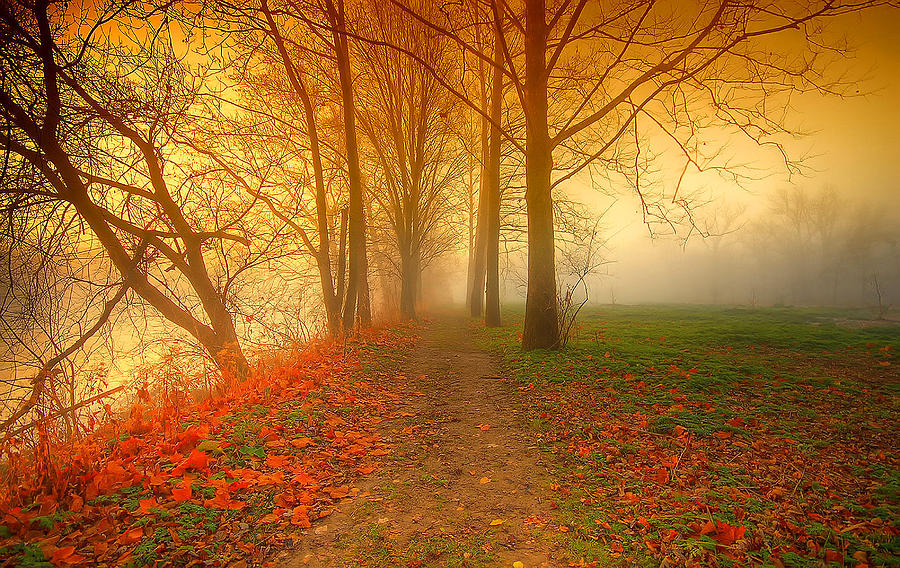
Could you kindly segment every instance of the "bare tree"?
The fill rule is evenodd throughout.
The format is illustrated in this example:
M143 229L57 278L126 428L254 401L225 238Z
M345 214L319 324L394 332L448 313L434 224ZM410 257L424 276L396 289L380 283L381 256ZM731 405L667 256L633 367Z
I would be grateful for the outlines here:
M302 247L316 262L328 327L332 335L353 329L355 319L366 326L371 320L368 289L362 178L359 166L349 44L345 29L348 24L343 1L263 0L259 3L213 2L206 26L214 28L223 38L232 63L223 65L222 72L237 69L232 77L242 95L239 102L224 96L219 101L268 123L263 132L245 132L264 149L270 144L292 146L295 154L282 164L282 184L270 184L260 192L243 178L247 172L234 168L233 177L265 202L271 212L294 230ZM347 226L338 233L337 211L344 208L344 200L349 201L349 256L335 262L333 246L343 239ZM305 205L307 185L312 189L312 211ZM288 172L299 173L304 183L292 183ZM345 182L349 191L335 189ZM322 112L324 106L331 116Z
M373 196L383 210L395 238L401 284L400 311L404 318L414 319L422 269L427 262L448 248L455 239L449 220L453 218L454 204L451 192L458 189L465 167L465 157L448 122L453 120L458 102L418 63L384 45L362 44L361 57L366 69L364 79L370 87L361 105L360 122L373 150L380 178L373 188ZM443 36L425 28L410 29L404 24L403 12L388 5L371 9L368 36L390 45L401 45L423 59L431 68L440 68L445 75L453 73L454 63L448 40Z
M797 171L800 165L789 157L779 135L792 133L785 110L793 92L839 93L847 85L830 69L845 45L827 33L828 20L875 6L897 6L887 1L782 3L772 0L677 5L649 0L624 1L597 7L585 0L567 1L525 0L521 3L487 0L486 4L509 33L501 35L504 57L504 74L514 87L525 117L526 135L524 145L507 132L506 139L525 154L529 253L528 290L523 345L525 349L555 347L559 342L556 296L552 189L579 175L596 171L625 177L640 200L645 221L673 225L672 212L685 212L680 221L692 223L692 203L680 189L680 182L667 194L655 190L644 176L654 153L647 147L647 133L655 133L664 146L682 155L686 169L717 170L738 177L741 170L723 158L721 148L722 132L745 137L781 156L788 171ZM404 7L398 0L392 0L423 26L444 33L468 52L493 65L492 58L461 38L449 16L442 19ZM791 50L795 42L775 39L794 35L805 40L804 51ZM448 82L446 86L478 111L477 105ZM520 37L525 51L521 56L511 48Z
M40 210L47 207L68 206L77 218L78 230L88 232L114 268L127 280L130 291L201 343L228 379L247 376L248 368L226 298L211 276L207 255L214 243L225 240L247 245L248 240L240 234L240 222L253 203L228 200L220 186L208 187L179 161L173 134L189 127L198 78L189 74L163 35L129 28L148 24L138 5L108 5L100 11L83 10L81 24L92 27L82 40L69 32L66 11L49 11L49 1L30 3L7 2L0 6L0 109L4 122L0 137L7 161L2 190L3 208ZM112 17L120 19L115 40L108 33Z

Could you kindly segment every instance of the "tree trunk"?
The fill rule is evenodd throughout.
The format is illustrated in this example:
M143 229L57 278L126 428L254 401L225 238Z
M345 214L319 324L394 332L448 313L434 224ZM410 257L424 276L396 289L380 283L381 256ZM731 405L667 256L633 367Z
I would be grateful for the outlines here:
M368 275L368 252L365 245L362 250L360 279L358 296L357 319L360 326L365 327L371 326L372 319L371 312L371 302ZM363 243L367 243L367 222L365 216L363 219Z
M199 339L202 345L214 360L222 375L226 385L232 385L247 378L249 374L249 367L245 356L242 350L233 325L233 321L229 314L228 318L215 322L210 322L214 333L210 336Z
M491 103L490 113L493 124L490 130L490 138L489 157L487 167L487 183L485 187L487 195L486 234L486 291L485 324L489 327L497 327L501 325L500 312L499 281L500 202L501 133L498 127L501 119L503 76L500 70L503 63L503 55L499 36L494 39L494 65L491 92ZM500 34L499 23L495 33Z
M547 46L547 35L544 0L526 0L525 67L526 173L526 197L528 228L528 278L525 320L522 345L525 350L559 347L558 308L556 294L553 212L550 178L553 164L552 151L548 125L548 97L545 55Z
M343 1L338 0L336 11L333 3L329 1L334 27L333 38L338 66L342 101L346 152L350 190L349 201L349 257L346 293L343 312L343 323L344 333L349 333L355 325L357 303L365 261L365 225L363 201L363 194L356 129L353 91L347 38L344 33L345 22Z
M417 253L410 251L405 252L401 252L401 295L400 302L401 318L405 320L416 320L416 299L418 287L418 281L420 277L419 270L419 261Z
M347 207L341 208L340 219L340 223L339 246L337 263L337 296L342 302L345 294L346 279L346 268L347 226L348 222Z
M318 248L312 251L317 261L329 333L334 337L340 332L340 311L343 292L335 292L331 263L328 212L320 142L317 127L317 120L310 96L302 77L293 64L266 0L262 0L261 9L266 18L269 30L277 48L290 83L294 91L300 98L303 108L310 145L315 185L316 220L319 239Z
M467 289L467 303L471 317L478 318L482 317L485 296L486 260L486 249L487 213L488 205L487 196L490 124L486 118L481 116L481 165L479 183L479 194L474 243L474 248L468 274ZM479 59L480 108L486 111L488 105L486 85L487 81L486 69L483 61ZM480 27L475 27L480 50L482 44L480 32Z
M473 257L470 267L468 287L470 291L468 302L470 316L478 318L482 317L485 293L486 261L486 221L487 201L486 168L482 167L476 223Z
M224 299L214 288L206 271L205 263L196 264L195 254L187 254L188 259L193 259L194 263L181 270L196 293L209 320L209 325L204 324L151 284L146 274L138 269L119 239L103 218L102 210L91 201L83 184L61 149L55 146L47 152L49 158L56 164L71 191L70 201L85 221L106 251L113 263L135 292L156 309L165 318L188 332L205 348L209 356L215 361L227 384L246 379L249 374L249 366L241 348L231 314L227 310Z
M474 178L473 172L474 168L473 157L471 151L468 156L468 172L467 195L467 234L468 238L467 245L467 251L466 294L464 304L467 308L470 306L473 287L473 282L471 277L474 269L474 247L475 225L475 216L477 213L475 203Z

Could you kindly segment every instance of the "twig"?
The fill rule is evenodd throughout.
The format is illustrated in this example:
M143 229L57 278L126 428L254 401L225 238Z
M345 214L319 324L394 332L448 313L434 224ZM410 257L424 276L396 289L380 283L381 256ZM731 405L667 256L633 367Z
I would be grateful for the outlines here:
M691 439L689 435L684 446L677 460L675 465L672 470L671 479L672 480L676 479L677 477L676 473L681 461L683 456L690 445Z
M36 426L41 422L58 417L66 413L71 412L105 397L115 393L125 388L125 384L114 388L89 398L67 408L58 410L48 416L34 421L29 424L24 425L7 434L0 443L1 446L11 439L28 429Z

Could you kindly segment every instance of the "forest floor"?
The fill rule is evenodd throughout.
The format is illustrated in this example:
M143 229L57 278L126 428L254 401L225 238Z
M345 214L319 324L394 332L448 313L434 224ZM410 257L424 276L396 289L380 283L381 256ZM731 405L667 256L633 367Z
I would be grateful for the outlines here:
M47 447L30 461L26 451L7 451L0 490L0 566L23 568L56 566L393 567L499 568L664 566L871 567L900 565L900 461L896 442L900 437L900 326L869 324L864 314L792 309L609 306L584 312L565 350L522 352L519 345L520 316L512 312L507 326L492 330L456 314L422 326L400 326L367 333L345 344L317 344L261 364L254 380L222 396L194 404L173 404L152 390L142 392L129 416L112 418L94 435L76 445Z

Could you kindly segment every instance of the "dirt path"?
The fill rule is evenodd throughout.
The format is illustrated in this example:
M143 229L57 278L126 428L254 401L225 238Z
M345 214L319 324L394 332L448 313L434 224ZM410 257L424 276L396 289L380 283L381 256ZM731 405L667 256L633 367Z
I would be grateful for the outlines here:
M520 413L522 393L501 377L497 362L472 344L466 321L458 318L433 324L424 330L418 346L403 368L408 396L401 417L381 424L381 434L396 445L385 468L359 482L357 496L343 501L332 515L315 523L291 551L282 553L276 560L277 566L294 567L390 566L507 567L518 561L528 568L565 566L553 543L552 526L539 528L549 520L552 504L547 473L541 462L541 452L529 444L532 437Z

